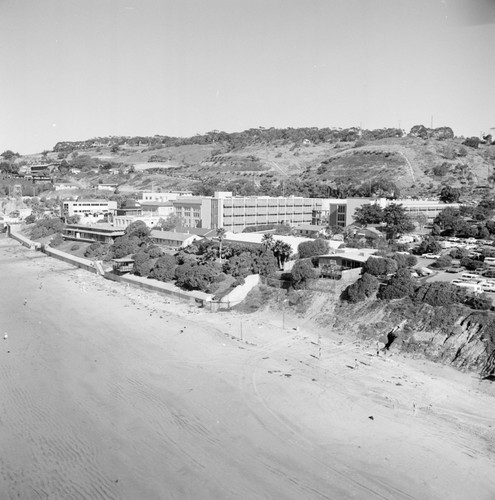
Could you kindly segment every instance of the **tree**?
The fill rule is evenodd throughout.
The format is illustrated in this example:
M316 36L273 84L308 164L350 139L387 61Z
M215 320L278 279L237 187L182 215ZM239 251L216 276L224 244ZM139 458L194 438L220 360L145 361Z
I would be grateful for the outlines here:
M460 213L459 209L450 207L448 207L443 210L436 216L434 220L434 224L440 226L443 231L448 231L454 235L460 231L461 227L461 222L464 223L464 220Z
M149 277L162 281L170 281L174 278L177 265L174 257L170 255L166 254L158 258L155 264L150 272Z
M451 266L452 262L452 257L449 255L442 255L431 264L431 267L440 269L445 268Z
M444 203L451 203L458 202L460 197L461 193L460 189L451 187L452 186L444 186L441 190L439 196L440 201Z
M134 236L138 238L143 241L150 237L150 230L144 222L139 220L133 222L125 229L125 233L129 238Z
M184 219L179 216L180 215L174 214L170 214L164 219L160 218L155 226L155 229L165 231L170 231L176 228L184 225Z
M279 268L283 268L284 264L289 258L292 252L292 248L291 248L290 244L286 243L281 240L275 240L274 245L272 250L275 257L277 261Z
M312 241L303 242L298 245L298 252L300 259L308 258L314 256L327 254L329 251L329 245L328 241L322 238L318 238Z
M238 255L234 255L228 259L228 261L224 264L223 269L227 274L230 274L234 277L246 277L253 273L254 261L253 255L249 252L244 252Z
M254 267L253 271L263 276L268 276L274 274L277 270L277 262L272 252L264 251L260 254L254 258Z
M475 149L478 149L480 141L481 140L477 137L469 137L471 138L466 138L461 144Z
M185 263L185 264L178 266L175 271L176 283L179 286L191 290L198 289L203 291L207 291L214 280L220 273L218 269L212 265L201 265L193 263Z
M362 270L363 274L369 274L375 276L379 276L392 274L396 273L398 268L398 264L395 260L390 258L378 257L370 256L367 261L363 265Z
M150 257L149 253L141 249L135 254L134 259L134 274L141 276L148 276L150 272L153 267L153 261Z
M356 209L353 217L355 222L360 225L365 226L369 224L380 224L383 220L384 214L383 210L380 205L374 204L366 204Z
M385 222L389 239L395 239L399 235L410 232L414 230L414 225L406 212L405 208L400 204L392 203L383 210L383 222Z
M0 156L4 158L5 160L10 161L17 157L19 157L19 154L14 152L10 150L5 150Z
M355 303L363 301L367 298L371 296L378 290L379 286L379 282L377 278L367 273L365 273L354 283L350 285L345 289L343 294L343 298L351 302Z
M263 248L267 250L271 250L273 248L274 244L274 237L272 233L265 233L262 238L261 243Z
M129 237L128 235L124 235L124 236L116 238L113 245L111 246L111 250L114 258L122 258L129 255L135 254L139 249L142 242L138 237L134 236Z
M292 280L294 288L297 289L303 288L305 284L309 281L318 277L318 274L309 260L297 260L294 265L291 272Z
M416 286L411 277L411 272L407 269L399 269L395 275L390 280L386 286L380 288L378 294L378 298L386 300L398 299L400 298L413 296Z
M226 235L226 230L223 228L218 228L216 232L217 239L219 240L219 256L220 264L222 261L222 250L223 240L225 239Z
M441 250L441 245L434 237L429 237L424 239L416 249L416 253L419 255L426 253L438 254Z

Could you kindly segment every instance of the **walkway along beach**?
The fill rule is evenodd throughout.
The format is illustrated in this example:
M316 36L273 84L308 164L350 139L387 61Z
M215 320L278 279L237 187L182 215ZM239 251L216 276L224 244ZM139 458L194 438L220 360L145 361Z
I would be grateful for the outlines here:
M2 334L0 356L0 499L9 499L317 499L495 499L495 400L492 384L442 366L398 356L380 357L352 339L298 324L293 317L286 317L284 330L279 316L268 313L243 315L233 312L215 313L151 293L122 286L26 248L0 234L0 326Z

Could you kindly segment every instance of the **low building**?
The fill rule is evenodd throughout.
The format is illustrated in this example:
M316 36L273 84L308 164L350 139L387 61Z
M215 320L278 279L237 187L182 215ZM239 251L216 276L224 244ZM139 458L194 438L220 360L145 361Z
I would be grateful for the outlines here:
M114 273L118 274L122 274L132 272L134 268L134 259L127 257L122 257L124 258L112 259L112 269Z
M194 234L188 233L181 233L173 231L169 231L151 230L151 237L156 244L162 246L173 249L178 250L186 247L191 244L195 241L203 239L202 237Z
M161 192L157 192L151 191L153 192L141 192L141 201L158 202L165 202L169 201L174 200L182 196L191 196L193 195L192 191L177 191Z
M134 222L141 221L145 223L148 228L153 229L163 218L162 216L141 214L142 215L122 215L113 217L113 223L116 228L123 229L127 228L130 224Z
M140 205L143 213L146 213L150 215L159 216L165 218L174 213L174 204L170 201L140 201Z
M57 182L53 184L54 186L55 191L64 190L73 190L80 189L78 185L65 183L59 182Z
M365 262L369 259L369 257L377 252L377 249L350 249L346 248L344 249L337 249L332 253L318 257L318 267L324 271L326 268L331 269L339 268L342 270L361 268Z
M327 226L321 225L304 224L294 227L292 230L293 234L299 236L313 238L320 236L326 235L327 231Z
M257 233L241 233L227 232L225 235L224 243L238 243L253 247L260 248L263 246L263 234ZM296 254L298 252L298 248L301 243L308 242L313 242L314 238L306 238L294 236L289 236L273 235L274 241L279 240L286 244L290 245L292 254ZM327 240L330 248L335 249L342 245L343 241Z
M62 234L65 240L74 240L88 242L92 243L97 242L113 244L116 238L124 235L125 231L117 229L113 225L101 223L101 224L86 225L84 224L67 224Z
M194 234L202 237L203 238L216 238L217 236L217 230L215 229L201 228L194 228L182 226L178 226L173 230L177 232L178 232Z
M108 191L113 192L117 189L118 185L119 184L113 183L100 183L102 184L98 184L94 187L99 191Z

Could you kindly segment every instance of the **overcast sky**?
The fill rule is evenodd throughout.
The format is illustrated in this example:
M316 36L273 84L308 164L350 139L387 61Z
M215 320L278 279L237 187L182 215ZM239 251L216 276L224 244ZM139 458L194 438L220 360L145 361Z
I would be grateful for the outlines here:
M409 130L415 124L452 127L456 135L477 136L495 126L495 0L0 0L0 64L0 150L11 149L24 155L52 148L60 140L80 140L109 135L155 135L188 136L216 129L231 132L254 127L399 127Z

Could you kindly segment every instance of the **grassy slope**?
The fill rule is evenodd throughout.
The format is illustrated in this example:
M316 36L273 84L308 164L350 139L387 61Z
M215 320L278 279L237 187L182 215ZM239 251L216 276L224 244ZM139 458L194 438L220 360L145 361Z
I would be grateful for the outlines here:
M337 143L311 144L307 146L280 143L267 145L257 144L227 152L221 144L195 145L163 148L123 147L115 154L107 148L93 149L79 152L106 160L136 165L137 173L130 176L112 175L81 174L70 179L87 186L98 181L119 183L124 191L140 190L160 187L164 189L187 189L208 176L231 180L240 179L258 181L264 178L281 179L293 176L311 181L331 182L339 178L348 178L362 182L371 182L376 178L392 179L399 187L403 195L424 195L437 193L440 185L447 184L463 188L465 194L478 185L485 185L495 165L495 146L480 146L479 150L461 147L461 139L443 141L427 140L407 136L402 138L378 140L356 147L355 143ZM432 168L443 163L449 164L449 171L443 176L434 176ZM157 163L147 161L155 154L163 160ZM456 155L462 148L466 153L464 157ZM460 164L467 164L463 171L455 167ZM149 172L148 168L159 168L158 172ZM55 158L55 153L49 156Z

